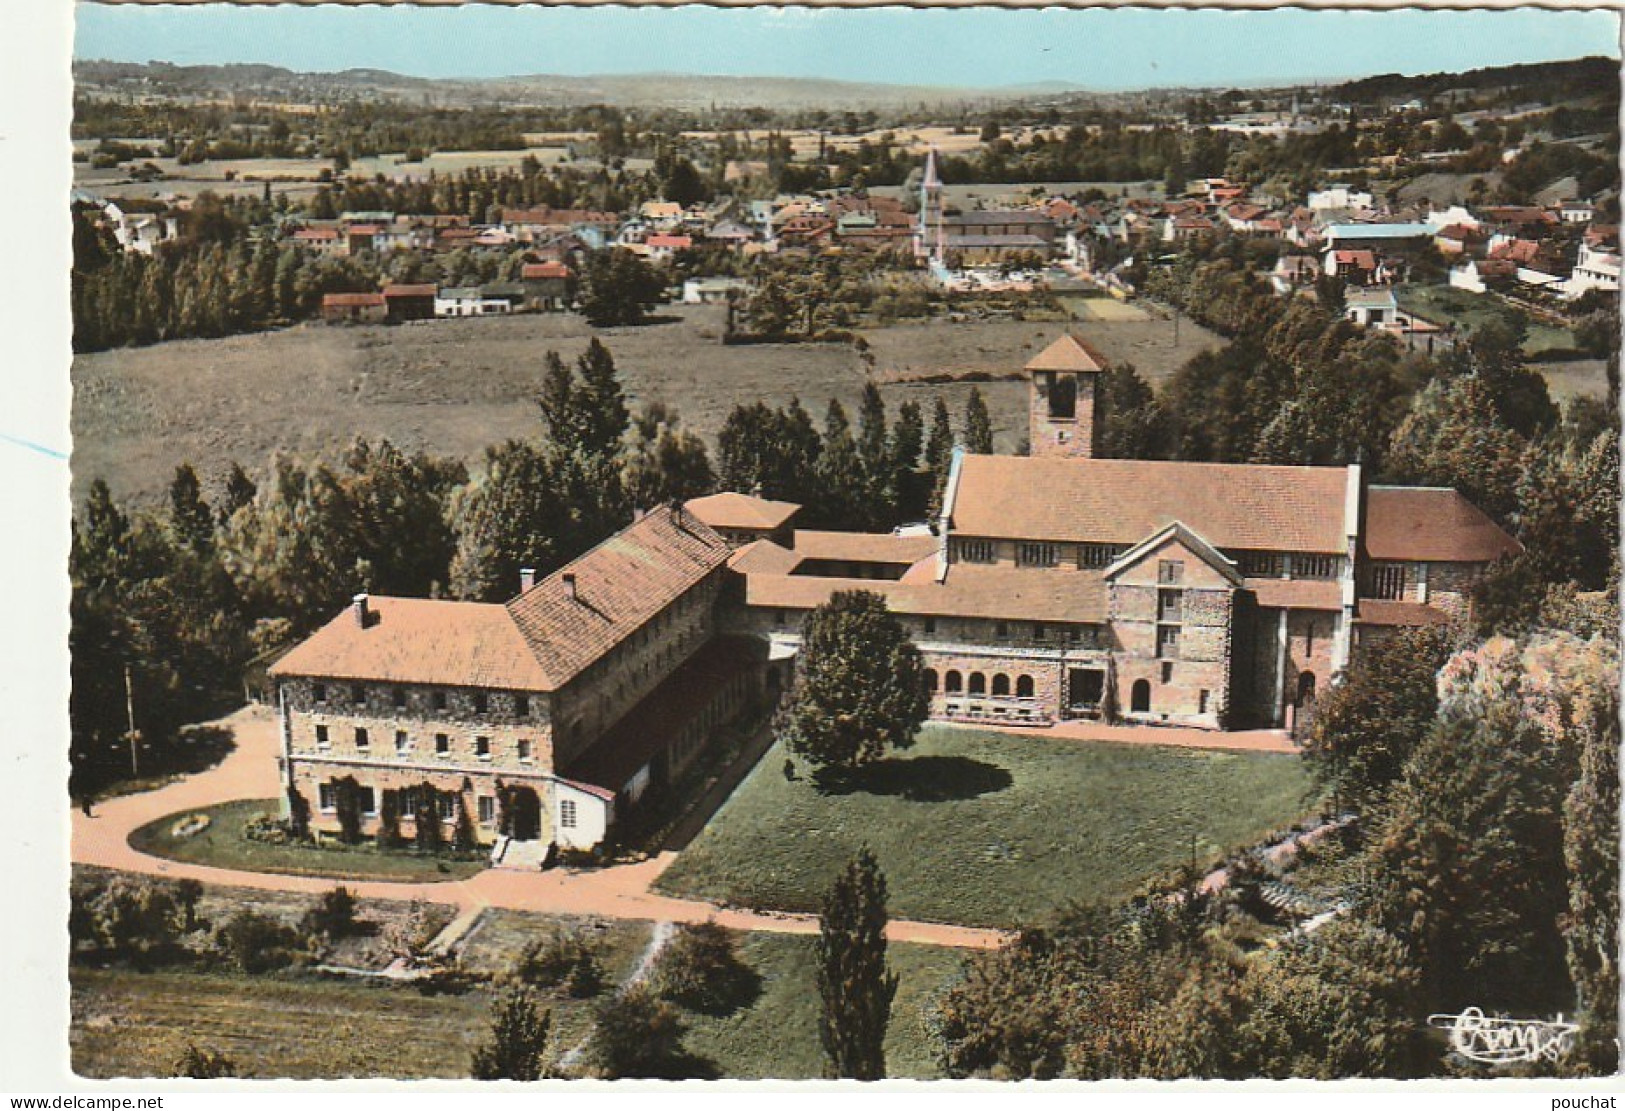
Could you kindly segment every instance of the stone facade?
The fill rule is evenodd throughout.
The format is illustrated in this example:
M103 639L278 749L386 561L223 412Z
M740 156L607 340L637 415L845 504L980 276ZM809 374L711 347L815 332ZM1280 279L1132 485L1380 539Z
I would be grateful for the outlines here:
M1094 436L1098 373L1034 370L1029 398L1030 412L1030 450L1032 455L1053 455L1090 458L1096 449Z

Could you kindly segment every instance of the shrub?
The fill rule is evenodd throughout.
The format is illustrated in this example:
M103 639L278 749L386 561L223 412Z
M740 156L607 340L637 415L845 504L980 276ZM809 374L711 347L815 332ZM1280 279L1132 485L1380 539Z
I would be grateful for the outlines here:
M154 960L178 951L180 936L180 910L173 895L167 888L136 880L118 880L102 891L93 908L95 934L102 948L144 966Z
M346 887L341 885L321 895L316 905L306 912L300 927L306 934L318 936L331 940L337 940L360 933L359 924L355 916L355 900Z
M651 985L657 995L697 1011L712 1013L727 1013L748 1002L759 988L759 981L754 972L740 960L735 933L712 922L681 926L673 939L661 953L651 975Z
M672 1078L678 1071L675 1067L683 1058L681 1039L686 1030L677 1010L651 993L645 985L638 985L621 994L612 997L599 1008L588 1046L588 1056L597 1072L605 1079L652 1077Z
M340 826L340 839L347 844L357 844L361 839L361 809L360 788L354 777L347 776L332 782L334 791L336 816Z
M440 792L430 783L424 782L417 789L415 799L415 845L422 852L437 852L445 846L439 809Z
M223 1053L204 1050L190 1041L177 1056L171 1068L169 1075L197 1079L213 1079L238 1076L235 1063Z
M274 918L249 910L241 910L216 932L215 945L225 958L242 971L253 975L286 967L302 956L301 940L295 930Z
M532 941L523 949L514 969L514 976L525 983L549 989L562 989L574 998L586 998L596 995L602 990L605 980L595 946L578 930L554 926L541 937Z
M400 813L400 793L394 790L383 790L380 801L377 841L382 848L399 848L404 842L399 825Z

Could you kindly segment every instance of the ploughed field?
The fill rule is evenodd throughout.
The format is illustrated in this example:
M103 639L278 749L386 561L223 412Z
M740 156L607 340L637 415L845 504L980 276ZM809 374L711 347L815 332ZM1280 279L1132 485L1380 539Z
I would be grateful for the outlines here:
M794 782L785 778L783 749L776 745L655 886L671 894L763 909L816 912L836 873L866 844L888 879L892 916L979 926L1015 928L1068 901L1109 901L1132 895L1147 879L1192 861L1202 864L1293 824L1313 809L1308 772L1298 756L1051 739L1038 732L1019 735L927 726L915 745L838 789L820 789L803 770Z
M1013 453L1026 437L1026 386L1015 377L1028 360L1062 332L1063 323L1009 320L909 323L861 329L875 359L872 373L851 344L721 345L725 311L721 306L669 306L660 310L665 323L596 331L573 313L426 321L400 326L306 324L278 331L209 340L190 340L76 356L73 365L74 494L80 500L93 478L104 477L118 497L159 498L181 462L191 462L208 484L234 460L261 472L275 452L335 457L357 434L479 462L487 445L539 431L535 399L549 349L573 360L596 333L611 351L631 402L663 400L711 443L733 406L760 399L777 406L798 395L820 425L829 399L839 397L852 416L871 372L891 410L912 398L929 412L940 392L957 418L975 377L980 383L993 415L996 450ZM1109 357L1133 362L1149 379L1160 379L1218 339L1184 320L1176 348L1171 321L1150 317L1076 324Z

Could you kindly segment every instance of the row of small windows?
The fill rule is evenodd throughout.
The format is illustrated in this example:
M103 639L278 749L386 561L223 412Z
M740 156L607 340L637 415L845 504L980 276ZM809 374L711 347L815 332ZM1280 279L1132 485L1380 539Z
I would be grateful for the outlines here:
M1255 551L1241 551L1228 553L1239 565L1243 576L1277 578L1287 574L1296 579L1335 579L1341 571L1341 558L1336 555ZM1050 542L1029 541L1018 543L1015 548L1016 564L1030 567L1057 567L1073 563L1083 569L1103 569L1116 561L1128 549L1122 545L1091 543L1067 545ZM954 538L954 556L959 562L989 564L998 562L998 543L991 539ZM1159 583L1176 584L1183 581L1183 560L1159 560Z
M1258 578L1278 578L1286 576L1296 579L1336 579L1340 573L1342 562L1340 557L1335 555L1303 553L1290 553L1254 551L1239 551L1227 553L1238 565L1243 576Z
M1123 545L1091 543L1075 545L1047 542L1021 542L1016 545L1016 561L1020 566L1041 567L1055 567L1075 561L1078 567L1085 569L1100 569L1108 566L1127 550ZM997 542L990 539L954 538L954 555L958 562L988 564L996 562L998 555Z
M417 788L404 788L397 792L399 817L414 821L418 811ZM452 792L439 792L437 800L438 817L444 823L454 823L457 819L458 795ZM476 799L477 822L483 826L494 826L496 822L496 798L490 795L478 795ZM368 786L358 787L360 811L364 817L377 817L379 810L379 794L375 788ZM337 792L332 782L318 784L318 806L323 813L336 812ZM574 806L569 801L564 806Z
M369 688L365 683L346 684L349 705L365 707L369 704ZM334 699L328 683L314 682L311 687L313 702L319 705L331 705ZM489 714L491 706L489 692L477 690L471 694L472 712L478 715ZM512 696L512 713L518 717L529 717L531 713L531 700L528 695L516 694ZM431 708L436 711L446 711L449 707L449 692L441 688L429 691ZM407 688L399 686L389 688L391 705L397 709L406 709L409 704Z
M924 673L924 680L927 688L931 693L985 695L990 694L995 697L1008 697L1012 695L1012 681L1009 675L1001 673L992 674L990 685L987 674L980 672L970 672L968 679L958 670L950 670L940 677L934 669L927 669ZM1035 681L1032 676L1023 674L1015 677L1013 688L1014 697L1031 698L1035 696Z
M410 755L416 748L416 741L407 731L397 730L394 735L394 751L396 755ZM367 727L355 727L352 736L354 748L359 752L372 752L371 733ZM437 757L449 757L452 753L452 740L450 734L436 732L433 736L433 751ZM481 759L490 759L493 754L491 738L477 735L473 740L473 755ZM332 748L332 737L330 727L325 724L317 724L314 729L316 746L320 751ZM532 760L533 744L530 739L520 739L515 742L515 754L520 761Z

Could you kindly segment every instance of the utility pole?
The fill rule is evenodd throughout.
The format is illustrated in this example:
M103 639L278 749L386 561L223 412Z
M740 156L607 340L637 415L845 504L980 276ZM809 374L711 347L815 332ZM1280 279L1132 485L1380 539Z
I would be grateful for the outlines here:
M124 681L126 697L127 721L128 728L126 735L129 744L132 778L139 778L138 755L138 745L139 735L136 729L133 704L133 688L130 668L127 664L124 669Z

